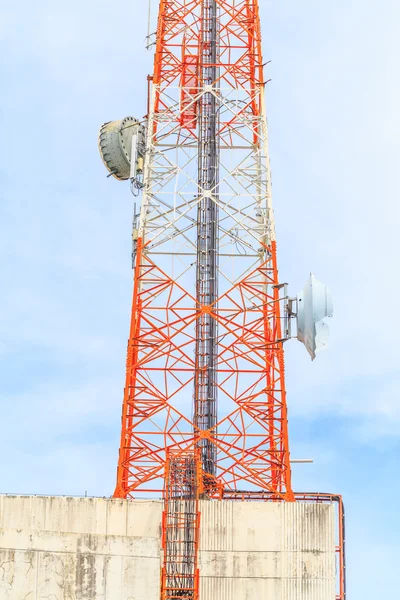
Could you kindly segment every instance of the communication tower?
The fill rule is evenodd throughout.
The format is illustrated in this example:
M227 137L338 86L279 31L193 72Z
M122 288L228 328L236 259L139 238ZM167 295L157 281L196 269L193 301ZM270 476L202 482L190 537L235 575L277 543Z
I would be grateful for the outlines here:
M129 117L102 125L99 142L101 155L111 176L130 181L132 192L140 198L133 225L133 296L122 415L122 426L115 498L164 495L162 599L186 598L198 600L199 499L252 499L293 502L298 498L311 501L332 501L332 495L296 494L292 490L284 367L283 343L292 336L292 322L297 324L296 334L314 358L317 347L326 343L323 319L331 314L329 291L312 276L299 297L290 298L278 275L275 226L272 206L267 124L264 99L266 86L257 0L161 0L155 42L154 72L149 79L148 113L142 121ZM341 565L338 598L345 599L343 540L338 542Z

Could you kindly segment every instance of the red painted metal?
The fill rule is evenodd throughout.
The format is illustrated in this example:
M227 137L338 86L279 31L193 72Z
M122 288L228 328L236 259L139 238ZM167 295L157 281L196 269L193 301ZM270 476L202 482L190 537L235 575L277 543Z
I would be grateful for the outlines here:
M277 498L293 500L290 475L285 384L280 309L277 285L279 284L275 241L262 242L260 261L220 295L212 307L197 305L193 290L188 290L145 251L152 237L147 233L147 238L138 240L134 280L131 329L129 340L116 497L133 497L142 492L162 492L167 448L186 450L195 447L199 435L206 437L216 446L218 454L217 481L224 488L235 488L243 481L274 493ZM160 4L153 82L155 91L153 133L161 138L160 121L166 113L183 145L191 138L195 143L197 136L195 103L188 102L194 96L195 80L194 68L200 54L201 34L201 0L164 0ZM224 148L244 137L243 120L252 114L251 137L255 145L259 144L260 117L262 109L264 79L262 62L260 27L257 2L250 0L238 2L220 0L219 5L219 47L218 84L244 93L239 108L220 120L217 134ZM223 414L212 430L197 432L192 418L174 404L174 398L184 387L190 403L196 378L193 351L195 323L207 311L218 324L218 385L220 397L230 400L231 409ZM190 87L181 91L181 110L173 116L165 98L170 87L182 85L182 81Z
M199 510L199 497L202 489L201 464L199 458L199 451L193 452L167 452L167 466L164 490L164 510L162 520L162 537L163 563L161 579L161 600L173 600L184 597L188 600L198 600L199 594L199 580L198 557L200 515Z
M279 501L338 501L339 522L344 522L343 503L336 495L292 493L282 334L280 286L270 193L267 134L264 113L264 78L258 0L213 0L217 11L218 56L216 81L206 87L202 78L205 56L211 59L205 29L211 21L207 9L211 0L160 0L153 76L149 80L147 152L153 156L145 160L144 191L148 203L142 211L136 250L130 334L128 344L120 446L115 497L134 498L144 494L164 494L162 600L185 596L197 600L199 591L198 552L199 519L198 504L200 493L212 498ZM190 183L193 151L200 144L199 123L206 93L217 98L216 133L221 160L222 181L207 193L218 206L220 235L230 236L231 246L239 257L233 278L220 287L217 299L210 304L202 303L185 276L194 263L178 274L175 266L185 252L176 251L176 260L167 262L165 256L173 254L170 243L178 238L189 242L189 229L196 225L197 198L206 193ZM193 413L207 366L199 366L195 335L209 327L210 319L215 325L216 336L215 385L218 389L219 412L216 424L208 429L198 426L200 416ZM344 529L340 528L338 541L339 573L338 600L345 600ZM204 441L215 450L215 468L211 474L203 471L199 451ZM249 198L238 205L224 199L236 183ZM168 153L169 148L187 155L185 178ZM253 257L251 266L240 267L243 253ZM230 173L227 165L234 153L238 158ZM261 163L266 163L264 187L260 173ZM181 226L185 215L192 219L193 225ZM266 220L272 226L260 234ZM252 153L253 160L242 158L246 152ZM183 560L184 544L189 555ZM248 492L236 491L246 485ZM154 251L162 241L161 252Z

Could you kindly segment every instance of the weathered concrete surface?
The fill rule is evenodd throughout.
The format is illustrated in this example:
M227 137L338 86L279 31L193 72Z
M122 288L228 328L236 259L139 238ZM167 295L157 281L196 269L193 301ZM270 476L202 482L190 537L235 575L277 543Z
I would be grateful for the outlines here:
M160 600L160 528L162 507L159 501L127 501L106 499L0 496L0 600ZM201 587L200 600L335 600L335 552L333 507L328 505L265 503L205 502L201 503L201 540L200 553Z
M82 498L24 497L0 496L0 600L159 600L160 564L160 538L161 504L157 502L129 502L117 500Z
M203 502L201 520L201 600L335 600L335 563L334 510L332 506L301 503L291 504L277 503Z

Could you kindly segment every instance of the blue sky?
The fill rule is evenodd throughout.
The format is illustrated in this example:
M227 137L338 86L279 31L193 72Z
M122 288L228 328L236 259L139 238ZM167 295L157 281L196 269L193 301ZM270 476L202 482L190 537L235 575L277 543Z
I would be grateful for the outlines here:
M22 0L1 10L0 27L1 80L0 115L2 142L0 146L1 308L0 314L1 492L111 495L114 483L131 293L130 235L132 199L127 186L106 178L97 150L97 131L105 120L145 114L146 75L151 71L152 56L143 49L146 30L145 3L136 0L51 2ZM305 350L295 340L287 345L286 362L292 456L314 457L314 465L294 465L295 489L342 492L346 501L349 599L371 600L395 593L400 552L398 515L400 432L399 326L396 311L400 286L397 275L400 210L398 191L400 81L398 66L400 5L393 0L261 1L265 61L269 59L268 109L273 186L281 275L295 293L301 289L310 271L332 288L335 309L330 348L311 363Z

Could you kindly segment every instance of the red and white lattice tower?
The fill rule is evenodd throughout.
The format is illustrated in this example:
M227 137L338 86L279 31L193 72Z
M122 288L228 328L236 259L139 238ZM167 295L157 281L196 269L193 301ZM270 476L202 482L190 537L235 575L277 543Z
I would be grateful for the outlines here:
M133 296L116 497L136 497L142 492L163 491L168 450L187 452L200 447L203 472L208 477L212 493L251 486L273 492L277 498L292 500L283 357L274 218L272 209L267 124L264 107L265 84L257 0L161 0L145 151L141 209L138 221Z
M150 79L149 109L145 124L130 118L103 126L100 138L103 159L111 173L121 179L130 179L135 190L141 189L141 206L134 223L134 280L117 481L114 497L125 498L164 494L162 596L164 600L184 597L197 600L199 593L198 551L200 498L233 498L245 495L260 499L293 501L289 453L284 368L282 317L283 296L278 276L274 218L272 207L267 124L264 103L266 80L264 74L257 0L160 0L153 75ZM133 143L128 134L130 128L136 129Z

